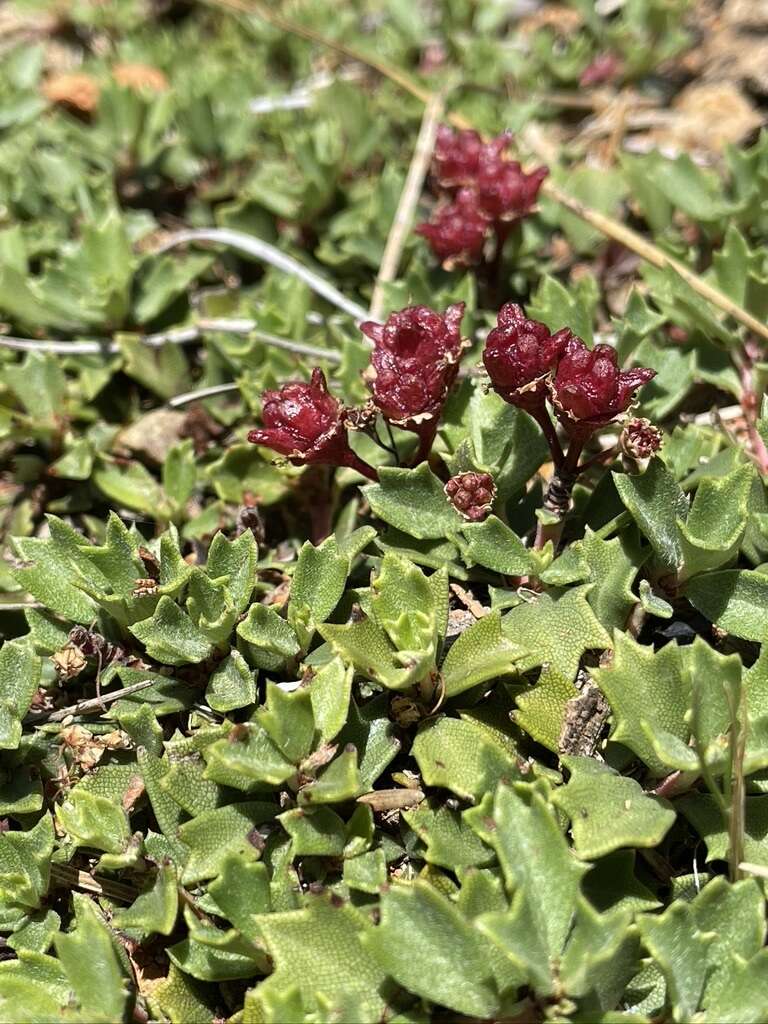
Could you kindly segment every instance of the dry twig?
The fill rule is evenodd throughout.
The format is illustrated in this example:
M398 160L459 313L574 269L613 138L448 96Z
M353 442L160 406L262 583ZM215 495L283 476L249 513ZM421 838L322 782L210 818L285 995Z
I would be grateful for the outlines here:
M25 718L25 724L38 724L48 722L61 722L71 716L77 716L94 712L106 710L106 705L150 687L154 684L154 680L144 680L112 692L92 698L87 698L67 707L51 711L31 711Z
M206 228L179 231L168 236L161 245L154 250L158 254L180 245L195 242L207 242L227 246L267 263L303 281L310 289L330 303L349 315L358 323L368 318L367 311L355 302L344 295L331 283L324 278L284 252L256 237L236 230L217 228Z
M444 98L442 93L434 93L426 104L419 133L408 172L388 236L370 304L370 318L379 321L383 314L385 285L396 278L403 247L411 230L416 207L420 198L432 155L438 126L444 111Z

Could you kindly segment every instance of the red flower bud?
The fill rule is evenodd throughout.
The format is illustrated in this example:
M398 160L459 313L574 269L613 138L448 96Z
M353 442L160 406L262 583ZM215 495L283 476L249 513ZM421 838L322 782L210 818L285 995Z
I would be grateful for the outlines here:
M472 183L478 170L481 153L484 146L478 133L472 130L455 131L447 125L440 125L437 132L433 161L433 173L441 188L448 189Z
M360 330L375 342L371 365L365 375L371 388L374 403L387 420L410 429L438 414L456 377L460 355L464 344L459 330L465 307L464 302L449 306L442 316L424 306L414 306L391 314L385 325L369 322L362 323Z
M352 467L375 480L377 474L353 452L348 443L344 406L328 392L326 379L322 370L316 368L312 371L311 382L292 381L285 384L277 391L266 391L263 396L262 415L264 427L250 431L247 438L250 442L268 447L286 457L295 465L322 464Z
M539 167L528 175L517 161L502 158L498 145L491 143L485 148L475 181L480 209L490 219L497 221L511 221L519 219L530 213L537 199L542 182L549 172L547 167Z
M519 305L507 302L498 313L496 327L489 333L483 354L483 360L493 388L508 402L529 410L543 406L547 393L545 377L556 368L558 360L572 334L566 327L553 335L544 324L527 318Z
M618 368L616 351L610 345L598 344L590 351L580 338L571 336L558 363L557 373L552 384L554 404L562 421L566 426L576 421L595 427L609 422L629 407L637 389L655 376L656 371L644 367L622 372Z
M449 479L444 488L444 492L453 506L465 519L475 522L482 521L489 513L496 495L496 489L493 479L490 474L482 472L465 472Z
M415 231L426 239L435 255L447 271L459 266L466 266L479 262L490 226L488 221L479 208L476 194L472 189L461 189L453 201L439 205L436 209L430 222L418 225Z
M604 53L597 56L583 71L579 80L579 86L587 87L609 81L617 76L621 70L621 62L615 54L609 53Z

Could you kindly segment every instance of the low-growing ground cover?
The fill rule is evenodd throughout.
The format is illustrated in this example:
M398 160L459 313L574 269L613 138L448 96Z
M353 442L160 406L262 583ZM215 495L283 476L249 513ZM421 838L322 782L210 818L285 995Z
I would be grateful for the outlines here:
M765 896L768 747L768 412L764 411L768 298L768 146L760 56L768 21L755 5L652 0L505 5L299 2L264 8L248 0L15 3L0 10L0 443L4 465L0 491L0 1019L15 1022L425 1022L432 1021L715 1022L768 1020Z

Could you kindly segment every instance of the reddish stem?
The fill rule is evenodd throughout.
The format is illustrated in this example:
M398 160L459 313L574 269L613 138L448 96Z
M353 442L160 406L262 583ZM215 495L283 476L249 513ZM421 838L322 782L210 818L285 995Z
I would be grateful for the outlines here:
M752 452L761 474L768 475L768 450L757 428L758 411L758 397L754 387L752 372L753 360L745 345L744 357L738 366L742 390L740 402L745 418L750 445Z
M503 249L515 222L496 222L493 227L495 240L494 252L492 256L486 263L484 268L489 300L491 305L496 308L500 303L502 260Z
M563 465L565 458L564 452L556 432L556 429L542 400L541 406L526 409L539 425L541 428L549 445L554 465L558 468Z
M412 466L418 466L422 461L427 461L430 453L437 433L438 425L438 417L436 416L419 424L413 429L419 438L419 445L415 455L412 461Z
M344 465L355 470L372 481L378 482L378 473L375 468L363 460L355 453L350 449L348 453L345 457Z
M543 507L550 514L558 517L554 523L538 523L534 544L534 549L541 549L551 540L556 551L561 538L573 488L579 475L578 461L589 434L574 433L571 437L569 447L561 466L556 468L548 486L544 499Z

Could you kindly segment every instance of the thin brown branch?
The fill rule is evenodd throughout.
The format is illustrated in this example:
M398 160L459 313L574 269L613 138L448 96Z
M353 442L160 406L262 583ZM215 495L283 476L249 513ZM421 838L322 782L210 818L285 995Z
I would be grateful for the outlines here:
M31 711L24 719L25 724L38 724L46 722L60 722L71 716L77 716L94 712L106 710L106 706L118 700L136 693L153 685L154 680L144 680L118 690L97 697L85 699L67 707L51 711Z
M133 902L139 894L139 890L126 884L108 879L97 878L84 871L67 864L51 863L51 875L55 883L67 888L73 888L126 902Z

